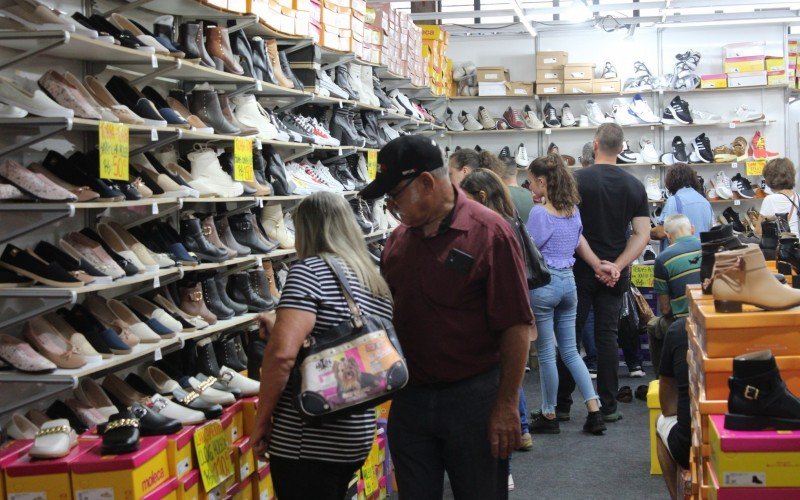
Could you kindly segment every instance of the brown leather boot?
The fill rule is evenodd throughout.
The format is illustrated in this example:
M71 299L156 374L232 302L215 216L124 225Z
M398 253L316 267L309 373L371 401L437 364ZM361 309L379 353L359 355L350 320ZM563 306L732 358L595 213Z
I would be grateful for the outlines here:
M203 233L211 244L219 248L226 250L228 254L228 259L232 259L238 256L237 252L226 245L220 238L214 222L214 216L210 215L203 219L202 220L202 227Z
M266 260L262 262L263 269L269 283L270 293L276 300L280 298L280 293L277 288L276 283L274 270L273 265L271 260Z
M181 303L179 304L180 309L190 316L199 316L210 325L217 323L217 317L212 313L208 309L203 298L203 294L201 284L197 283L192 287L184 287L180 288Z
M266 42L267 54L274 73L279 85L286 88L294 88L294 83L286 77L281 68L278 52L277 43L275 39L268 39Z
M244 74L244 70L239 63L237 58L233 55L227 29L222 27L210 27L208 30L208 35L206 43L206 47L209 54L213 57L219 58L223 63L226 71L235 74L240 75Z
M742 304L752 305L766 310L784 310L800 305L800 291L780 284L766 265L763 254L757 245L748 244L744 248L717 253L714 268L712 290L716 312L724 313L742 312Z

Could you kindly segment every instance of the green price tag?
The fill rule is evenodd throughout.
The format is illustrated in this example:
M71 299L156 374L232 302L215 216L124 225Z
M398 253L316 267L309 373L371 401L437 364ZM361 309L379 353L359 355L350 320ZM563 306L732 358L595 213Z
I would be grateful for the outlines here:
M368 151L367 156L367 162L368 180L372 181L376 178L377 172L377 151Z
M753 161L746 161L746 176L763 176L763 170L765 166L765 160L757 160Z
M199 467L205 491L210 491L234 474L233 466L230 453L230 445L219 420L214 420L196 429L193 438Z
M654 265L632 265L631 280L632 284L639 288L653 288L654 272Z
M129 137L128 128L125 124L106 122L102 121L99 125L99 156L100 164L99 166L100 178L104 179L115 180L129 181Z
M253 140L250 138L236 137L234 141L234 181L254 181L253 158Z

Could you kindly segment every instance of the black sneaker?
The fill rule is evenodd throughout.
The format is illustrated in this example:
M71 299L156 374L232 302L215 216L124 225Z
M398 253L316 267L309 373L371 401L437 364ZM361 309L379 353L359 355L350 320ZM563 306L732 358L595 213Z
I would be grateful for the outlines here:
M730 207L729 207L724 210L722 214L725 219L732 227L734 231L741 233L745 232L746 229L741 221L738 213Z
M666 107L663 114L663 119L666 119L665 123L672 124L692 124L693 120L689 108L688 103L680 98L679 96L676 96Z
M603 417L599 411L591 412L587 415L586 421L583 427L584 432L596 435L603 435L607 428L603 420Z
M570 415L569 410L562 410L556 407L556 420L560 422L563 421L570 421ZM532 421L541 417L541 410L536 410L531 412L530 413L530 417Z
M631 150L628 145L627 141L623 141L624 149L618 154L617 159L617 163L622 163L631 164L639 162L639 156Z
M674 136L672 143L672 152L675 162L688 163L689 158L686 152L686 146L683 140L680 136Z
M497 157L501 160L503 160L511 156L510 153L510 149L508 146L504 146L501 150Z
M693 144L692 142L694 152L690 155L690 161L694 163L712 163L714 160L714 156L711 147L710 141L706 135L702 133L694 139Z
M544 108L543 112L544 116L544 123L545 127L552 128L556 128L561 127L561 123L559 119L555 108L551 104L547 103Z
M738 193L741 197L750 199L754 197L755 193L749 180L745 177L738 173L733 177L731 179L731 186L732 190Z
M550 419L545 418L540 412L529 424L529 432L532 434L560 434L560 429L558 418Z

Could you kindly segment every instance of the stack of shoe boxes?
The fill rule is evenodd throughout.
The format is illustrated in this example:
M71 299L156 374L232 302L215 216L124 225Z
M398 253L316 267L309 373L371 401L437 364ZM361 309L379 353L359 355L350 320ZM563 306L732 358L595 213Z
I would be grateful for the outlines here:
M499 66L493 67L477 67L478 96L502 96L506 95L506 89L505 85L510 79L509 72L505 67Z
M584 94L593 92L593 85L595 64L590 63L568 63L563 66L564 76L564 94Z
M544 51L536 53L536 93L541 95L546 94L564 94L564 66L568 60L568 53L564 51Z
M275 30L292 35L296 34L296 28L297 24L296 17L297 12L293 6L292 0L246 0L245 12L257 14L265 23Z
M312 0L311 15L311 21L317 21L320 27L320 31L318 43L324 47L334 50L341 51L350 51L352 44L352 37L351 24L352 12L350 6L350 0L321 0L317 5L316 0Z
M618 93L621 89L620 78L603 78L595 79L595 64L582 62L568 62L568 52L562 51L541 51L536 54L536 94L545 95L601 93Z
M426 65L431 78L430 85L431 91L437 95L445 95L445 73L447 65L447 61L445 55L449 39L449 34L439 25L420 25L422 32L422 50L421 54Z
M778 469L791 467L798 484L791 486L800 486L800 452L793 462L770 463L780 456L763 452L758 459L753 453L772 449L779 450L788 442L772 439L775 433L761 432L726 432L721 423L726 412L729 392L728 381L733 369L733 358L746 353L770 349L776 354L776 361L782 376L790 391L800 394L800 337L795 333L800 322L800 311L794 310L768 312L748 307L741 313L716 313L712 295L703 295L699 286L690 286L687 291L691 316L687 322L690 405L692 417L692 444L691 463L693 476L698 478L697 485L701 498L732 498L729 488L776 486L787 487L788 483L775 480L759 484L761 471L768 475ZM752 434L759 434L764 438L761 447L733 443L740 439L743 443L754 442ZM741 475L743 462L754 473L746 478ZM737 458L727 453L732 450L746 452ZM753 460L764 458L758 469ZM712 493L714 483L717 489Z
M743 42L723 46L723 70L727 77L727 87L743 87L767 85L766 55L764 42Z

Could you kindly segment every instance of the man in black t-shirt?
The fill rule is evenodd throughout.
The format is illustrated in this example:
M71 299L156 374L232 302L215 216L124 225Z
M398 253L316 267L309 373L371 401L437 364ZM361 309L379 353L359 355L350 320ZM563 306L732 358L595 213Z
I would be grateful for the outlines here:
M675 499L677 495L677 486L681 476L679 466L685 470L689 470L689 458L691 443L691 425L687 355L688 349L688 341L686 327L686 318L680 318L671 325L665 336L660 367L659 388L659 396L662 415L657 419L657 433L660 438L657 442L657 454L670 495Z
M649 241L650 220L645 189L640 181L616 165L616 158L623 148L624 133L619 125L607 123L598 128L593 141L595 164L577 171L575 175L581 200L579 207L583 225L583 235L596 255L602 260L614 263L622 274L616 283L597 277L590 266L578 257L573 269L578 295L576 332L582 331L590 310L594 310L595 324L595 341L597 352L597 386L602 405L601 410L605 422L614 422L622 418L615 398L618 388L618 356L617 331L623 292L629 287L630 277L629 266L641 253ZM556 412L561 419L567 419L572 402L571 394L575 389L575 383L569 371L559 357L557 361L559 376L559 385ZM628 226L632 226L632 234L627 238Z

